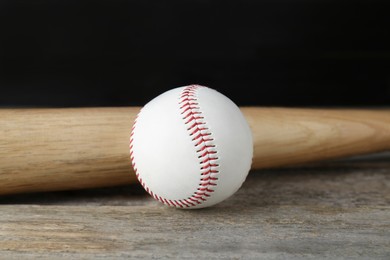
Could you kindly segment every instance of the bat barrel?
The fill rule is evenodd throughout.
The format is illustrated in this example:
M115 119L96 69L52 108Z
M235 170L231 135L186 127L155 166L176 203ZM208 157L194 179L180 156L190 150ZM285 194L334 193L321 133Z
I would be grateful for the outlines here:
M4 109L0 111L0 194L5 194L27 192L62 190L112 186L135 182L135 177L132 171L129 156L129 136L134 119L140 108L78 108L76 109Z

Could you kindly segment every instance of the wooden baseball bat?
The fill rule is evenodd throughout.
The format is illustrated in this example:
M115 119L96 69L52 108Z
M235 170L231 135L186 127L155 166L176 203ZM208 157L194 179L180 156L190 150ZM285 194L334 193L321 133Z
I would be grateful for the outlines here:
M129 137L133 122L140 108L136 107L114 108L35 109L0 109L0 195L28 192L50 191L112 186L132 183L136 181L131 165L129 153ZM390 149L390 110L336 109L305 109L242 107L242 111L249 123L253 133L254 145L254 155L252 169L275 167L344 157L381 151Z

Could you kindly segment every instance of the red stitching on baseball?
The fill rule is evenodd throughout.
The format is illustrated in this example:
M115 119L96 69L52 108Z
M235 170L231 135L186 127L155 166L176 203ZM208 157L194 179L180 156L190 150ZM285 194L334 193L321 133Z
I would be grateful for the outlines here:
M204 86L196 85L192 85L185 88L181 93L179 102L181 113L183 116L184 124L188 125L187 130L190 136L197 135L191 139L198 154L199 164L199 171L200 175L199 186L192 196L186 199L174 200L169 200L158 195L148 188L146 184L139 175L134 159L133 148L133 135L138 117L135 120L130 137L130 158L137 178L146 191L155 199L167 205L177 207L184 208L198 205L204 203L214 191L213 187L217 186L216 181L219 179L215 176L219 174L217 167L220 165L214 162L218 159L214 144L210 143L214 140L205 123L197 100L197 90Z

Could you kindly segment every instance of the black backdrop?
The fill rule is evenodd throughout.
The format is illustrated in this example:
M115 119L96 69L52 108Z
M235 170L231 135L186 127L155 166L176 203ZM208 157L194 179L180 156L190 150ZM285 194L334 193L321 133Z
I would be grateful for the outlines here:
M70 1L26 1L9 0L0 2L0 106L41 106L58 107L81 106L116 106L141 105L160 93L171 88L193 83L203 84L212 87L229 96L239 105L286 106L381 106L390 105L390 39L389 1L350 1L344 4L340 1L278 0L269 1L259 0L214 1L208 0L136 1L124 0Z

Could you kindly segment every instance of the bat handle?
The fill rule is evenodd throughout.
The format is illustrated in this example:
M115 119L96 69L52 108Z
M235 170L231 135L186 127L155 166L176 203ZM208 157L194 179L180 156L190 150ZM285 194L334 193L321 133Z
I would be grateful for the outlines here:
M267 108L245 107L242 110L250 124L254 137L254 158L252 168L256 169L298 164L326 160L390 150L390 110L348 109L313 109Z

